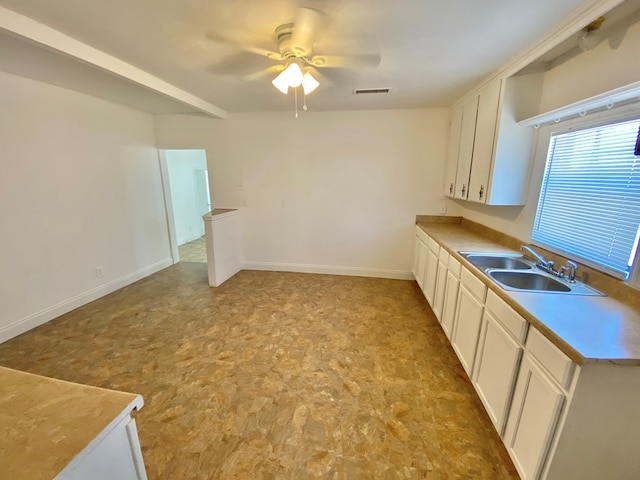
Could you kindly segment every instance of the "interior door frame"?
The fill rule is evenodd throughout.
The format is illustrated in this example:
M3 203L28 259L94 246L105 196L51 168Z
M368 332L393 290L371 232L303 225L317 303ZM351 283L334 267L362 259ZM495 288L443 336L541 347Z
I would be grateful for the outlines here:
M163 192L165 210L171 254L174 264L180 263L180 258L178 246L177 237L171 192L169 180L169 175L166 154L166 149L159 149L159 158Z

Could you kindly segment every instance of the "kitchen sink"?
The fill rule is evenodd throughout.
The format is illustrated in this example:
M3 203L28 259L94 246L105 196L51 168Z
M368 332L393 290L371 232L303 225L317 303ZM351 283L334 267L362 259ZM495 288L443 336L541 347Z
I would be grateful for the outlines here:
M459 251L458 253L479 269L503 289L512 291L600 296L604 294L578 281L571 283L565 279L561 279L540 269L529 259L518 253L480 252Z
M489 253L466 253L460 252L468 261L481 270L492 269L521 270L529 270L533 268L532 264L524 260L523 255L513 254Z
M534 272L509 271L503 270L491 270L487 274L501 285L519 290L536 290L556 292L569 292L572 288L565 284L548 276Z
M557 293L581 295L604 295L596 290L595 290L580 282L568 283L555 278L543 272L533 271L501 270L495 269L486 271L487 275L491 278L503 288L507 290L546 293Z

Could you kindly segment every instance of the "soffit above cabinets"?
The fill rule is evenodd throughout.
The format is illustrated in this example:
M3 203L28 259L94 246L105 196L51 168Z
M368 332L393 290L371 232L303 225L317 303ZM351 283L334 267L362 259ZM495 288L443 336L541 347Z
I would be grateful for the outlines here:
M623 41L626 30L630 26L640 22L640 0L625 0L604 14L605 21L597 31L601 42L609 42L612 48L616 48ZM516 74L517 75L542 72L550 70L582 53L578 43L578 38L581 28L586 28L586 24L577 28L576 32L540 56Z

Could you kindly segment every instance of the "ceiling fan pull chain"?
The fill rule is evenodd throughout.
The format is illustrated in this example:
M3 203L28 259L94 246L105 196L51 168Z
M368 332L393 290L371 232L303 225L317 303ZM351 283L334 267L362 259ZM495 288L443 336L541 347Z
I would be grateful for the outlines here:
M307 96L306 93L305 94L303 89L303 111L307 112L306 96Z
M298 116L298 108L297 91L297 87L294 87L294 91L295 107L295 117L297 120Z

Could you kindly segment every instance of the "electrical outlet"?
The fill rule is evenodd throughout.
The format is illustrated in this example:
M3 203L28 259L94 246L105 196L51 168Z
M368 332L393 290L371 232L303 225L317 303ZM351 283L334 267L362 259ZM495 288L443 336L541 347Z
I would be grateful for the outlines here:
M248 207L248 203L246 199L243 199L242 202L243 207Z
M447 206L445 202L444 201L440 203L439 212L441 215L445 215L447 211Z
M102 266L98 266L95 268L96 278L102 278L103 276L103 268Z

